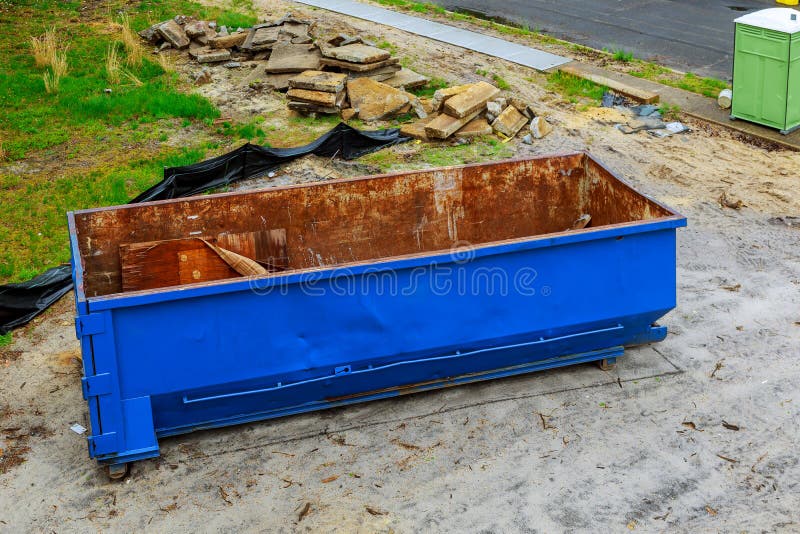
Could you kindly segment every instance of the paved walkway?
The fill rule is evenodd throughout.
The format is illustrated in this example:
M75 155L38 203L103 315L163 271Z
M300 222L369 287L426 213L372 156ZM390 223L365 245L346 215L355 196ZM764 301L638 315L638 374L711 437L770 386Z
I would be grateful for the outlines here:
M381 24L387 25L425 37L479 52L538 70L544 71L572 61L570 59L501 39L466 30L350 0L295 0L300 3L332 11Z

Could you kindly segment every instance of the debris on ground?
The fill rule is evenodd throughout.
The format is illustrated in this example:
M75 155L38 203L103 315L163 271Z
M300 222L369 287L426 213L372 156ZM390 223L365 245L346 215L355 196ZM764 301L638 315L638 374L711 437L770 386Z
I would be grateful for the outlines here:
M730 109L732 105L732 93L731 89L724 89L718 94L717 100L719 107L723 109Z
M418 122L402 124L402 135L422 140L444 140L454 136L462 140L494 133L504 139L513 138L529 124L531 133L522 140L528 144L547 135L553 129L543 117L538 117L529 103L513 95L501 95L502 90L485 81L438 89L431 98L421 98L407 91L425 86L431 81L428 77L400 65L400 60L389 51L359 37L342 34L323 36L316 23L287 14L280 19L262 22L249 28L229 28L207 21L181 15L154 25L140 32L140 36L154 47L154 54L185 54L202 67L191 75L195 85L212 83L217 68L232 69L250 68L253 72L246 77L255 91L266 88L287 93L288 109L305 115L338 114L345 120L356 118L368 122L416 116Z
M719 204L723 207L738 210L742 208L745 204L741 199L737 199L728 196L727 192L723 192L720 196L718 200Z

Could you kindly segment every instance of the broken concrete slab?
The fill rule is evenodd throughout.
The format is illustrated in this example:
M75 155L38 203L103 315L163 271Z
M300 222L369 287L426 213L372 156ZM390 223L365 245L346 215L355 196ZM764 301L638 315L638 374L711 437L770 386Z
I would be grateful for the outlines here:
M216 49L228 49L237 46L242 46L248 36L248 32L237 32L239 33L230 34L226 36L218 36L209 40L209 47Z
M445 139L466 125L479 114L481 110L477 110L467 116L462 118L457 118L450 115L444 114L439 115L425 126L426 135L430 138Z
M406 136L425 141L429 140L424 127L433 120L435 119L435 116L430 116L424 119L421 119L412 123L403 124L400 129L401 134Z
M398 64L390 65L373 70L363 72L343 70L342 71L349 78L369 77L377 81L384 81L394 76L402 67Z
M408 98L411 109L413 109L418 118L425 119L428 115L428 114L418 97L412 93L404 92L405 96Z
M526 124L528 119L523 115L513 106L508 105L503 111L492 123L492 127L494 131L507 137L514 137L522 128Z
M321 53L326 57L346 62L362 64L367 64L379 62L390 58L391 54L387 51L376 47L365 45L361 43L357 43L331 48L324 48Z
M540 139L544 137L552 131L553 127L549 123L544 117L539 116L534 118L531 123L530 128L532 134L536 139Z
M346 108L341 111L341 116L342 120L347 121L354 117L357 111L352 108Z
M432 111L439 111L443 103L448 99L469 89L475 85L474 83L470 83L436 90L431 101Z
M508 101L509 105L514 106L519 112L525 116L530 120L536 115L531 104L516 96L512 96Z
M274 90L281 91L286 91L289 87L289 81L296 73L266 73L260 79L266 86L270 87Z
M186 24L183 29L186 34L189 38L194 38L202 36L205 36L207 27L207 21L197 21L190 23Z
M254 28L252 40L252 44L259 45L276 42L278 40L281 29L280 27L261 27L259 28Z
M302 102L292 101L288 103L288 109L305 114L315 113L332 114L339 114L339 107L328 107Z
M308 70L319 70L320 64L320 51L313 45L280 43L274 46L271 54L266 66L266 71L272 73L285 73L302 72Z
M481 117L476 117L460 129L454 133L455 136L467 138L478 137L491 134L493 129L486 119Z
M364 121L379 120L390 117L398 113L402 113L406 106L410 109L408 97L401 91L365 76L364 78L350 79L347 83L347 93L352 107L358 111L358 117Z
M314 104L325 107L333 107L341 104L343 99L343 92L327 92L302 89L290 88L286 95L293 101L299 101ZM291 79L290 81L290 86L291 88Z
M293 88L334 93L342 91L345 87L347 79L347 75L342 73L327 72L314 70L309 70L293 77L289 81L289 86Z
M198 63L212 63L228 61L231 59L230 51L226 49L210 49L206 48L193 52Z
M431 80L427 77L419 74L410 69L402 68L385 81L386 84L396 88L402 87L406 89L410 89L424 86Z
M346 71L359 72L371 71L380 68L399 63L399 58L390 58L377 62L369 64L363 64L345 61L322 56L320 60L321 65L339 68Z
M161 36L175 48L179 49L183 49L188 47L190 43L190 40L184 31L178 23L171 19L163 23L158 27L158 31Z
M488 101L494 98L500 93L500 89L486 82L481 81L476 83L474 86L446 100L444 104L444 111L451 116L458 118L462 118L472 113L485 107Z
M151 26L145 29L138 32L138 35L147 41L152 44L158 44L163 38L158 30L159 27L169 21L162 21Z

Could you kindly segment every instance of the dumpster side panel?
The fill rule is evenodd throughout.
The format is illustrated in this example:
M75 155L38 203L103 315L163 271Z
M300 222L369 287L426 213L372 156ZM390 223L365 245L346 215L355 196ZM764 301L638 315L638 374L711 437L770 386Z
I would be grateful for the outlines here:
M373 271L350 277L345 269L320 274L314 283L279 286L268 292L240 291L126 307L125 298L115 299L120 306L112 310L114 347L105 347L115 358L121 400L150 398L154 428L161 435L248 419L263 418L371 398L381 390L413 389L416 385L453 383L489 371L514 368L523 373L529 363L565 356L601 351L585 360L603 358L623 345L655 340L664 333L652 330L650 325L675 305L675 229L665 229L516 251L486 256L446 258L424 268L401 268L390 262Z

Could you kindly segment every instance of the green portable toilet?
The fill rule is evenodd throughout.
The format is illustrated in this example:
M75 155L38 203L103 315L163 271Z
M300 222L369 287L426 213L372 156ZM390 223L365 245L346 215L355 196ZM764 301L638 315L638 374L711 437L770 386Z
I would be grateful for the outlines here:
M731 118L742 119L776 128L785 135L800 126L800 11L787 8L770 8L745 15L735 19L735 35L733 79L733 92Z

